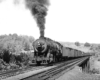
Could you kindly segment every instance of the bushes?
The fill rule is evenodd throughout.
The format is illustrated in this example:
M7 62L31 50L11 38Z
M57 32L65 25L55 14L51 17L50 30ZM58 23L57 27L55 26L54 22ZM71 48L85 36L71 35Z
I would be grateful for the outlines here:
M29 57L27 56L23 53L21 53L18 55L14 54L11 56L13 59L12 58L10 62L20 66L25 62L29 61L28 60L27 58Z
M0 59L0 70L4 70L15 69L20 67L24 67L29 65L29 61L31 61L30 58L31 58L33 53L27 54L29 53L23 53L15 54L11 54L8 50L4 50L3 53L2 59Z
M2 60L4 59L0 59L0 70L5 69L5 67L8 65Z
M90 73L93 74L100 74L100 71L94 68L92 69L94 70L90 70Z

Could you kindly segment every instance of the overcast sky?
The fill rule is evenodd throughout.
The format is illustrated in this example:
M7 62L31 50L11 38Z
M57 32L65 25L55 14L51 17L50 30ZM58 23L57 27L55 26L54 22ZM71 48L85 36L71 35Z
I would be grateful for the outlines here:
M100 43L100 0L50 0L51 6L50 4L48 14L46 18L46 22L45 26L46 26L45 32L45 36L46 36L54 40L60 41L73 42L77 41L82 42L99 43ZM23 0L20 0L20 4L13 4L14 0L0 0L1 1L0 6L0 35L4 34L15 33L23 35L34 36L32 37L38 38L39 36L39 30L33 17L29 10L25 8L25 4L24 4Z

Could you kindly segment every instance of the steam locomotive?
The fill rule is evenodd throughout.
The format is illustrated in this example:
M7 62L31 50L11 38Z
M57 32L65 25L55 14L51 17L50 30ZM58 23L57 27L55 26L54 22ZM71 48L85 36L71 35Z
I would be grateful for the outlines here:
M56 41L49 39L51 38L44 37L40 37L40 38L33 42L34 52L34 59L33 59L36 64L38 65L43 64L48 64L57 62L68 59L69 58L75 58L85 56L90 56L91 54L90 53L86 53L80 50L68 47L63 46L62 44Z

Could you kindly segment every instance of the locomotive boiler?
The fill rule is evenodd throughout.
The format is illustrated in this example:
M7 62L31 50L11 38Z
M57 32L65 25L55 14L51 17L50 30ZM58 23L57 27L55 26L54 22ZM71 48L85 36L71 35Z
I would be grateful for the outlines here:
M69 58L75 58L85 56L90 56L91 54L80 50L78 49L67 47L64 46L60 43L56 41L49 39L51 38L44 37L40 37L40 38L33 42L34 52L34 59L33 59L35 63L39 65L42 64L48 64L52 63L57 62L68 59Z
M42 63L51 64L49 63L60 61L60 60L62 57L62 48L63 46L59 43L48 38L44 37L40 37L40 38L33 42L34 52L34 60L38 65Z

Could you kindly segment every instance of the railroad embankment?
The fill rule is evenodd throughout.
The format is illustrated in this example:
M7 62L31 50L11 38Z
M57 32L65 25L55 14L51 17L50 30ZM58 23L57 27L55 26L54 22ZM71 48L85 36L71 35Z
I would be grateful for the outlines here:
M96 74L100 74L100 56L92 56L90 59L90 69L91 73Z
M87 73L84 73L81 68L82 67L77 67L79 66L76 67L63 75L57 79L55 80L100 80L100 75L96 75Z

